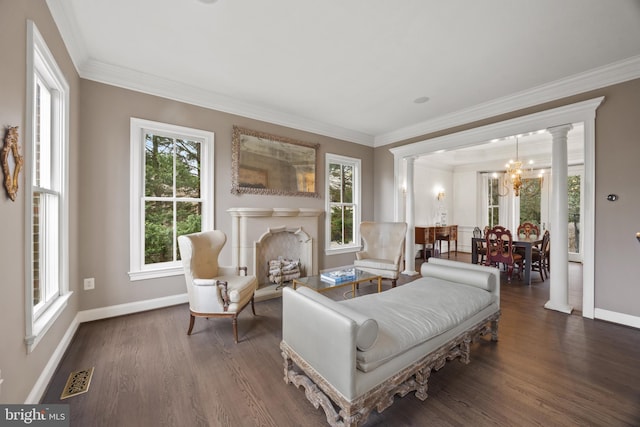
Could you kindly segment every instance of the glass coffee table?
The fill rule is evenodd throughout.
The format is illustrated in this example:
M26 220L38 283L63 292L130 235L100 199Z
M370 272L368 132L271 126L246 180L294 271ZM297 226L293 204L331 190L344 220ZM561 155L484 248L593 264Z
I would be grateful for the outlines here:
M321 293L329 290L347 286L352 286L352 294L354 298L356 295L356 288L358 284L363 282L377 280L378 293L381 292L382 277L381 276L355 269L356 277L346 281L337 283L333 283L328 281L322 280L320 275L315 275L293 279L293 288L294 290L299 286L307 287Z

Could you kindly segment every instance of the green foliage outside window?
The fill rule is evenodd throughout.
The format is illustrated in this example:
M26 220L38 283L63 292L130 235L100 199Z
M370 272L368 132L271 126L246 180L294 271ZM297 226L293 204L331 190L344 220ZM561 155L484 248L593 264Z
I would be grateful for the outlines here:
M177 236L190 233L201 231L202 204L200 200L200 188L201 146L199 142L190 141L159 135L147 134L145 138L145 256L145 264L177 261Z
M354 239L354 207L353 203L354 189L354 167L351 165L333 163L329 165L329 190L330 204L331 226L331 246L336 247L344 245L352 244Z
M488 199L488 224L490 228L492 228L497 225L499 225L499 192L500 178L489 178L488 185L489 190Z
M522 185L520 191L520 224L527 222L540 226L541 222L541 188L542 182L540 178L524 178L522 181Z
M568 215L569 237L569 252L579 252L580 244L580 211L581 201L580 197L581 179L580 175L573 175L568 177Z

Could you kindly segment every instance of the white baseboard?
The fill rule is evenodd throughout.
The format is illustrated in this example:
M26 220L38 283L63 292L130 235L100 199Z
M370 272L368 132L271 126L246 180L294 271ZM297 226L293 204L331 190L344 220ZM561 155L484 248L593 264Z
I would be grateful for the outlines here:
M186 303L188 302L188 295L186 293L148 300L134 302L88 310L80 311L78 314L80 323L108 318L146 311Z
M79 316L79 312L72 321L67 330L54 351L26 399L25 404L36 404L40 403L41 399L44 394L49 383L68 347L80 323L78 320Z
M46 390L46 389L80 324L85 322L113 317L156 309L186 303L188 302L188 295L185 293L176 295L148 300L141 301L82 311L78 312L68 328L60 342L54 351L27 398L24 404L36 404L40 402Z
M602 309L595 308L594 313L594 318L637 328L640 328L640 317L625 314Z

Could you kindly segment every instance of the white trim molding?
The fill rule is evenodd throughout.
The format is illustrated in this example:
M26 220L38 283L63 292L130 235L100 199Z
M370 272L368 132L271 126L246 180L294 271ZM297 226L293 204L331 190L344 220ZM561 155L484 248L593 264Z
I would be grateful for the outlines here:
M452 150L486 143L495 138L500 138L561 125L582 122L584 126L584 231L583 296L582 311L583 317L594 318L595 276L594 272L595 256L595 124L596 110L603 101L604 96L588 100L484 126L389 149L394 156L394 174L395 178L394 199L395 210L394 215L396 221L403 220L405 213L403 188L406 188L406 158L434 153L439 150Z
M640 329L640 317L625 314L599 308L595 308L594 315L595 318L598 319L632 327Z
M377 136L375 138L374 147L382 146L396 142L450 128L520 110L615 84L640 78L640 55L584 72L562 79L474 106Z
M382 134L374 135L272 109L263 108L229 96L156 76L97 61L91 58L86 46L83 42L71 8L67 2L59 0L46 0L49 8L80 77L98 82L237 115L373 147L378 147L411 138L536 105L630 80L640 78L640 56L632 57L516 93Z

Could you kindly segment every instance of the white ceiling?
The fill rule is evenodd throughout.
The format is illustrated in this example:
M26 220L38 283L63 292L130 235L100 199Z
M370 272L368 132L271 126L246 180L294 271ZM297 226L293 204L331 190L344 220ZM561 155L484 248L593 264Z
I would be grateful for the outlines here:
M395 2L376 0L335 0L313 1L289 0L219 0L211 5L193 0L46 0L81 77L373 146L378 146L482 118L640 76L640 0L542 0L528 1L496 0L472 1L404 0ZM425 96L431 100L419 105L413 100Z

